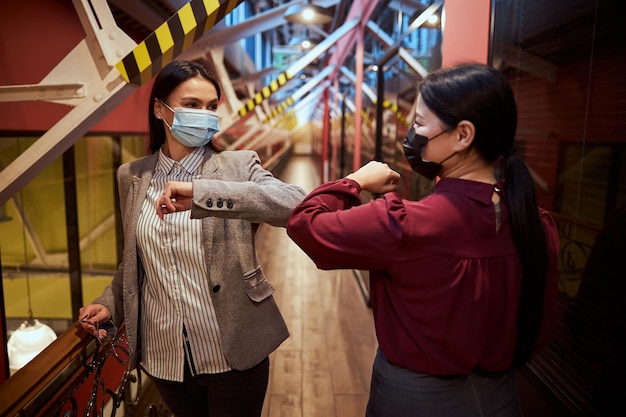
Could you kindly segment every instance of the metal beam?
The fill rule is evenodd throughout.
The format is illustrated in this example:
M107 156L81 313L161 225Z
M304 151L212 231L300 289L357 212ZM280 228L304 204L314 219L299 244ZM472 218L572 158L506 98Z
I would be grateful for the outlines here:
M229 27L224 25L219 28L215 28L206 34L189 50L182 55L185 59L194 59L205 54L205 50L215 47L225 46L267 31L288 23L284 18L285 11L292 3L287 3L249 18L244 22L234 26Z
M92 94L88 95L80 104L75 107L50 129L3 170L0 179L0 205L4 203L22 188L40 172L58 157L81 137L85 135L90 128L132 93L136 88L127 84L116 70L110 72L94 90Z
M252 137L257 134L259 130L263 129L263 125L256 123L258 124L254 124L247 129L245 133L232 143L227 146L226 149L229 150L237 149L241 146L248 141L248 139Z
M325 67L325 68L305 83L304 85L297 89L295 93L293 94L286 100L274 109L271 112L263 121L265 123L277 116L284 111L284 110L295 102L299 100L315 87L331 73L334 67L333 66Z
M193 0L182 8L145 41L133 48L127 36L118 36L121 31L116 27L110 26L113 19L105 0L73 0L87 36L59 64L43 81L47 85L60 78L80 74L75 79L91 79L86 85L85 97L71 103L74 107L57 123L2 171L0 178L0 205L3 204L86 133L94 125L109 113L138 88L137 84L149 80L153 71L157 72L179 52L189 47L195 38L200 36L244 0ZM128 54L114 66L110 63L114 57L122 57ZM69 100L62 100L66 105Z
M115 66L126 80L131 83L142 85L150 81L161 69L165 65L170 62L188 48L227 14L244 0L192 0L187 3L174 15L159 27L119 62Z
M284 17L286 11L290 6L303 3L303 0L296 0L291 2L285 3L271 9L258 14L235 26L229 27L224 25L216 26L195 43L193 47L180 56L183 58L192 60L203 56L211 48L230 45L239 41L253 36L288 24ZM317 1L316 5L323 7L329 7L339 3L339 0L328 0L326 1ZM311 28L318 28L314 24Z
M362 92L367 95L370 100L374 103L376 103L377 99L376 93L368 85L363 83L361 86ZM356 85L356 75L346 67L342 65L341 69L341 73L349 79L352 83Z
M370 0L363 0L361 1L355 1L351 7L346 18L346 22L355 19L361 24L368 21L378 2ZM343 65L343 63L352 49L352 46L355 45L357 33L354 30L349 37L344 38L339 42L337 44L337 49L330 59L329 64L334 65L338 68Z
M309 107L313 105L315 100L319 100L321 95L328 86L330 86L330 81L326 80L321 83L309 94L303 99L297 102L293 107L288 113L288 115L293 114L301 113ZM281 119L278 119L274 125L279 126L281 122ZM300 126L299 120L295 130Z
M164 17L160 15L146 2L142 1L116 0L107 0L112 4L119 9L147 28L153 30L159 26L163 21ZM178 10L178 8L173 8L173 10Z
M286 70L278 75L276 79L266 86L252 98L248 100L244 106L239 109L239 115L243 117L259 105L273 93L283 86L298 73L341 39L352 31L359 23L358 19L353 19L348 21L334 32L328 36L325 40L318 44Z
M34 84L22 85L0 86L0 102L38 101L64 100L75 99L81 99L85 97L84 92L84 84L80 83L66 84L51 84Z
M92 92L94 86L102 81L102 74L106 74L114 64L135 47L136 43L117 26L110 10L105 0L73 0L78 17L86 34L85 39L81 42L57 64L53 70L37 84L5 86L0 86L0 101L20 101L33 100L46 101L68 105L76 105Z
M424 78L428 73L428 72L407 50L402 47L399 47L399 55L403 60L408 65L417 73ZM366 26L369 32L379 41L386 47L392 47L394 44L394 40L389 36L377 25L371 21ZM428 17L426 17L422 20L424 20Z

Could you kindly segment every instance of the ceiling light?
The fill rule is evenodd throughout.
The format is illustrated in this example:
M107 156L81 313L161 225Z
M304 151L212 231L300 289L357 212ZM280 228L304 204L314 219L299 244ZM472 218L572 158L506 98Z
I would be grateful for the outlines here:
M326 24L331 22L333 17L327 9L322 7L313 5L308 0L303 4L298 4L289 6L283 18L292 23L303 24Z
M436 14L432 14L432 15L428 17L427 21L428 25L432 26L436 26L439 22L439 16Z

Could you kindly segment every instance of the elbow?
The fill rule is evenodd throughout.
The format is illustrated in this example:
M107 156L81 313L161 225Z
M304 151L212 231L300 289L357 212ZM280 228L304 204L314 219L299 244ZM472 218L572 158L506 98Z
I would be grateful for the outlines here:
M286 230L287 234L293 241L299 245L302 239L302 237L299 232L299 228L297 223L292 220L292 218L289 218L286 225Z
M298 246L314 263L318 269L325 270L333 269L332 265L328 263L328 258L325 254L324 248L315 240L307 227L296 224L290 222L287 226L287 234Z
M307 228L298 223L293 221L292 217L287 223L286 230L287 234L291 240L297 244L310 258L311 256L310 251L312 250L311 246L313 242L313 240L310 232L307 231Z

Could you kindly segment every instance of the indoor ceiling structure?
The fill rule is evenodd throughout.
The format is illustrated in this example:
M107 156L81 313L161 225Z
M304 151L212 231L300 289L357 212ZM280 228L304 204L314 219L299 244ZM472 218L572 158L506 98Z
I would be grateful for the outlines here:
M344 23L354 2L350 0L261 0L244 2L246 20L237 24L237 30L226 31L226 21L221 21L204 35L206 39L219 32L219 43L223 45L228 43L235 44L243 40L260 34L262 41L272 51L302 50L301 41L308 40L313 46L326 38ZM417 0L365 0L364 4L376 4L369 18L367 30L364 36L364 65L369 69L384 55L387 45L380 41L381 33L392 40L400 36L398 23L405 15L414 19L429 6ZM137 42L142 41L160 25L178 11L189 0L107 0L118 26ZM250 93L242 86L254 80L257 91L262 88L266 80L279 73L281 69L266 65L261 68L241 59L241 54L224 54L224 64L240 99L247 99ZM410 107L415 97L415 86L420 74L410 71L390 71L387 84L392 89L394 97ZM329 17L326 23L305 25L288 21L285 16L289 7L308 3L325 10ZM274 105L315 75L327 64L332 54L341 53L337 48L331 48L310 64L298 76L299 82L290 83L287 89L272 98ZM203 54L200 50L211 46L211 42L200 42L183 53L183 58L203 61ZM348 54L342 65L354 71L354 52ZM363 80L375 91L376 76L367 77Z
M69 111L36 142L42 145L29 148L3 170L3 177L0 181L0 202L5 201L46 166L46 162L57 157L84 134L104 115L154 76L164 62L173 59L195 60L214 71L222 83L224 100L220 107L220 138L227 149L259 149L290 140L291 133L312 122L335 120L341 112L337 101L348 102L347 115L354 116L355 137L361 139L360 128L366 126L363 140L372 143L373 118L382 117L385 103L398 122L405 123L414 105L417 82L431 70L441 65L441 30L427 26L427 19L441 12L444 0L194 0L72 0L87 36L38 84L6 88L0 91L4 101L44 100L71 106ZM294 9L302 9L308 4L322 9L327 17L310 24L299 23L288 17ZM54 97L40 97L36 91L54 91ZM307 47L300 42L306 39L312 44ZM99 54L93 52L94 45L100 47ZM192 14L199 11L198 20ZM390 129L393 123L384 123Z

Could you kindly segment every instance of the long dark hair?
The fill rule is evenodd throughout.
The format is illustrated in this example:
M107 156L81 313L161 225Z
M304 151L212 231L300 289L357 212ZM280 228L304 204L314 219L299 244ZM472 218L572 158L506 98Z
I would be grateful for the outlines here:
M493 163L500 158L504 159L504 171L505 187L512 233L523 270L523 275L517 331L517 338L513 366L522 366L530 358L541 327L546 274L548 267L547 238L539 215L533 181L529 169L515 150L515 134L517 126L517 110L514 95L509 82L503 74L492 67L480 64L469 63L447 68L429 74L418 89L426 106L449 128L454 127L462 120L468 120L475 125L475 138L472 144L486 160Z
M154 113L154 103L156 99L165 102L173 90L186 80L199 76L203 77L214 85L217 91L218 99L222 96L219 83L214 75L208 72L206 68L199 63L192 61L187 61L177 60L169 63L162 69L156 77L153 85L149 101L148 112L150 139L150 152L153 153L159 150L165 141L165 130L163 121L157 118Z

